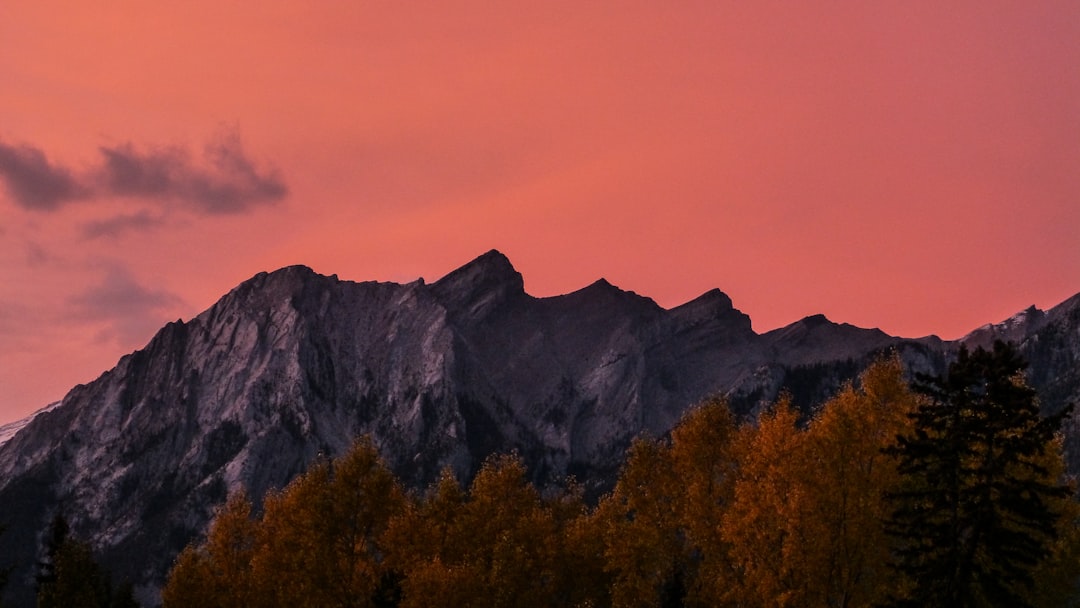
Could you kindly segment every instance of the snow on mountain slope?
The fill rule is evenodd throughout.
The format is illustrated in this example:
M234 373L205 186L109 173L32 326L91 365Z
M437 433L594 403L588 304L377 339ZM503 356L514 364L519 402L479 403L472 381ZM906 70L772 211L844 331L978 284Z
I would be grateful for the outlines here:
M32 421L37 416L43 413L51 410L58 406L61 402L57 401L42 408L34 412L25 418L0 426L0 446L7 442Z

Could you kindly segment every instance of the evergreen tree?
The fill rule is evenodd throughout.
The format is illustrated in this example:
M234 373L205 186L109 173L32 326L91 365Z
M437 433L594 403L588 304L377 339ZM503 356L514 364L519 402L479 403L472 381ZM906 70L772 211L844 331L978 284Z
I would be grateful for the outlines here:
M62 514L57 513L45 535L42 555L35 578L37 585L37 604L39 608L64 608L74 606L93 608L115 608L137 606L130 583L123 585L117 590L113 589L109 573L100 566L95 559L90 545L70 536L70 527Z
M38 572L34 575L38 593L44 587L55 582L57 577L56 562L60 549L67 540L70 529L65 517L59 511L54 517L45 535L41 556L38 562Z
M980 348L971 353L963 349L944 377L920 376L915 389L926 398L911 415L914 429L898 437L898 444L887 452L897 457L905 488L890 495L895 507L886 528L896 541L894 565L907 583L892 601L895 606L1028 606L1033 584L1033 574L1055 537L1059 514L1052 506L1070 491L1042 463L1065 413L1044 419L1039 413L1035 392L1022 380L1026 364L1012 346L998 341L990 352Z
M37 608L67 608L75 606L89 608L109 608L111 600L111 588L108 576L94 560L90 545L67 537L63 542L55 554L54 569L55 578L40 587L37 597Z

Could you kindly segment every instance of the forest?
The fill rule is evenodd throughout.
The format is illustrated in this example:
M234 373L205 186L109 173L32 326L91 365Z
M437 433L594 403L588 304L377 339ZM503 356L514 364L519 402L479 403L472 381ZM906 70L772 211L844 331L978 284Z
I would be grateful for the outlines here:
M361 438L340 458L319 460L307 472L256 505L241 491L230 495L204 536L179 554L161 595L165 606L462 606L485 607L520 606L761 606L1064 606L1080 604L1080 509L1074 481L1066 474L1059 428L1068 411L1043 417L1034 391L1024 382L1025 363L1010 345L998 343L990 350L963 351L944 375L907 380L898 357L882 357L827 402L801 413L784 396L753 419L737 420L721 397L694 406L666 437L640 437L631 445L612 491L591 502L573 479L542 489L532 485L522 460L514 454L493 455L466 485L447 470L432 487L409 492L382 461L371 438ZM39 605L65 605L59 594L79 591L59 562L39 590ZM115 597L100 591L96 605L117 605Z

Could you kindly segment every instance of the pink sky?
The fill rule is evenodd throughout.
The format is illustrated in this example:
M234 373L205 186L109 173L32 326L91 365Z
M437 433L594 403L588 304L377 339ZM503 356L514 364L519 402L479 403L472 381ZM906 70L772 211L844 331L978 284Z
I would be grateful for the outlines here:
M196 315L235 285L260 271L298 263L351 280L433 280L493 247L507 254L537 297L574 291L600 277L671 307L719 286L762 332L814 314L899 335L953 338L1033 304L1047 308L1080 291L1080 4L1074 2L636 2L238 3L101 3L4 2L0 17L0 423L22 417L112 367L120 356L143 346L164 322Z

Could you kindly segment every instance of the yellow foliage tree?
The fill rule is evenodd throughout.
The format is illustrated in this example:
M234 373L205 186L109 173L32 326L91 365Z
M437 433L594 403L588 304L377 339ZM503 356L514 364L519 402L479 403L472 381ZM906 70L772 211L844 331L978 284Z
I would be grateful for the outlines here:
M735 570L730 555L730 548L721 531L722 517L733 500L738 465L734 448L737 427L727 401L715 397L692 409L671 433L670 458L675 484L672 488L675 493L674 512L680 536L687 545L683 548L687 571L683 578L686 591L685 604L693 606L714 606L728 602Z
M517 456L504 455L490 458L482 467L464 498L453 477L446 472L427 499L391 525L387 544L396 556L390 559L402 569L402 606L465 605L477 607L549 606L563 587L559 565L563 534L554 509L543 501L534 487L527 481L524 466Z
M915 409L916 399L904 379L902 364L897 356L877 360L861 375L858 387L848 384L839 394L824 405L807 430L799 476L803 532L793 538L804 542L792 549L792 557L800 562L806 600L811 605L846 607L873 605L884 599L892 576L888 569L889 543L882 524L891 509L885 497L900 484L895 459L882 451L896 443L896 436L911 426L907 414Z
M605 568L611 577L611 602L617 608L660 605L666 592L671 593L671 586L676 585L685 565L683 546L679 538L679 522L675 504L677 499L676 482L669 447L662 442L639 437L631 446L626 463L612 493L602 499L598 506L595 521L603 530Z
M164 606L203 606L225 608L239 608L256 604L252 576L252 561L255 555L257 523L252 519L252 505L243 491L232 494L218 512L210 528L205 542L200 545L189 545L178 557L162 593Z
M744 425L737 440L740 465L734 484L734 498L730 507L723 513L720 527L724 538L730 545L730 553L736 572L733 583L732 602L746 606L805 606L805 592L798 570L803 566L791 558L792 548L799 539L791 538L804 532L799 505L802 499L798 470L803 456L803 435L797 427L797 414L788 397L784 397L769 410L761 415L756 426Z
M1062 436L1058 435L1053 442L1038 459L1038 463L1044 468L1046 477L1050 479L1068 479L1073 493L1066 497L1053 499L1053 510L1061 515L1057 526L1057 535L1051 545L1048 557L1042 561L1034 573L1035 583L1031 603L1038 608L1049 608L1077 605L1078 587L1080 583L1080 503L1077 499L1076 481L1067 477Z
M798 428L798 416L788 400L782 399L771 411L762 416L757 427L743 427L735 499L721 526L740 574L735 590L739 603L753 606L870 606L885 598L892 578L888 569L889 541L882 523L890 508L885 497L900 484L895 459L883 453L911 423L907 415L918 403L904 379L902 363L895 356L877 360L861 376L858 386L849 384L823 406L805 430Z
M385 571L378 541L392 518L404 509L404 495L396 479L382 461L370 439L358 440L346 454L332 462L320 462L280 493L269 495L264 502L264 515L259 532L259 546L253 568L258 587L267 595L261 599L266 605L289 606L369 606Z

